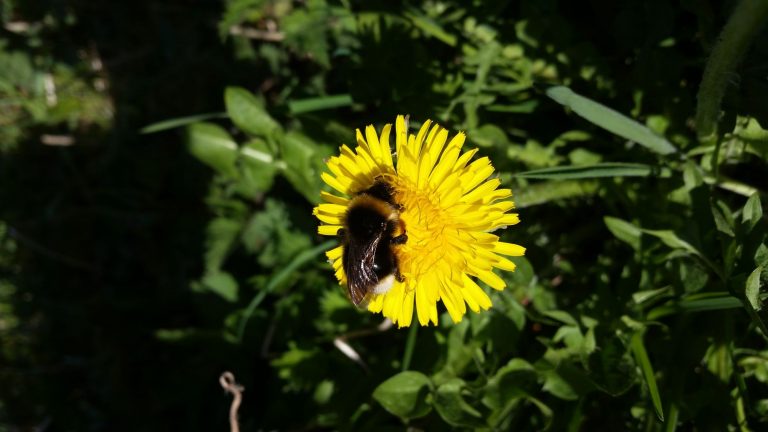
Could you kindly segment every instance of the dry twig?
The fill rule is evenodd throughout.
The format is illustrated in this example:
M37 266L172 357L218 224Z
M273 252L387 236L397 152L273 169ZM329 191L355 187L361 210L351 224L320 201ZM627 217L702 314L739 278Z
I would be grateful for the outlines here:
M229 414L230 432L239 432L238 414L238 410L242 400L242 392L244 391L244 387L236 382L235 378L233 373L227 371L222 373L219 379L219 383L226 392L233 394L233 399L230 408Z

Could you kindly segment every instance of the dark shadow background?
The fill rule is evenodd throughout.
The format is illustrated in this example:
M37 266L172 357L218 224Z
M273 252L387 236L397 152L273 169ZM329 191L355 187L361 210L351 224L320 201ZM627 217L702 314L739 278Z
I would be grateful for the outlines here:
M295 430L322 429L302 407L311 396L282 393L282 383L256 343L239 346L225 342L217 332L226 304L190 291L190 284L202 276L206 224L214 217L205 201L214 174L190 155L179 130L143 135L138 131L147 124L187 115L224 111L223 88L236 84L263 95L269 105L289 79L302 80L316 72L313 62L292 58L285 76L274 76L266 60L238 61L232 39L220 39L217 26L224 10L220 0L156 0L20 0L14 13L33 23L51 14L64 24L45 29L40 44L31 48L19 34L0 29L9 50L29 51L74 66L81 64L84 50L100 57L114 114L110 127L86 126L75 128L76 146L62 147L40 145L39 134L70 131L62 125L35 126L14 151L0 155L0 219L6 226L6 242L16 245L0 267L17 288L12 305L20 323L15 332L0 332L0 432L4 423L28 430L62 431L67 430L226 430L229 401L216 380L223 370L236 370L248 396L240 410L244 431L295 424ZM621 84L595 90L590 81L574 79L572 88L608 101L620 112L631 112L634 88L644 89L644 110L666 114L675 133L692 134L683 126L695 106L695 91L709 45L721 27L731 2L676 2L673 8L662 0L650 2L588 2L550 1L519 4L501 1L468 2L471 13L493 20L526 19L543 46L549 43ZM329 94L351 93L358 109L306 116L304 130L322 127L341 112L345 124L360 126L408 111L415 118L427 118L450 101L431 88L435 63L460 70L458 54L435 39L408 47L412 30L392 25L380 39L367 32L360 35L362 62L338 55L324 85ZM584 269L605 250L598 236L608 236L603 226L596 227L593 215L614 210L592 200L566 206L570 219L552 217L547 228L533 228L526 239L547 232L564 244L584 245L564 252ZM508 123L545 143L567 129L570 121L559 106L543 104L535 120L516 116ZM585 405L588 426L625 425L632 398L617 399L602 394ZM761 94L768 94L759 65L743 77L764 91L731 95L725 104L754 106L753 115L764 115ZM198 328L211 331L183 344L158 342L157 329ZM564 302L576 303L592 295L598 276L587 271L574 277L576 288ZM421 332L423 355L413 361L426 369L438 349L436 330L426 329ZM550 251L532 250L528 255L544 279L558 275ZM401 355L405 331L389 339L372 343L384 359ZM541 354L528 327L510 355ZM274 187L304 211L308 224L310 205L281 179ZM367 11L399 10L410 2L366 2ZM384 369L359 386L363 394L391 374ZM596 150L612 156L623 150L605 139L596 143ZM673 32L679 39L674 50L660 49L658 43ZM369 423L385 417L394 431L404 428L379 408ZM353 385L364 374L352 366L341 374ZM484 121L500 125L508 114L487 113ZM531 209L527 220L546 220L546 210ZM499 39L514 39L514 28L501 28ZM283 106L274 110L282 123L291 121ZM635 148L637 163L653 157ZM719 399L712 403L727 411L728 402ZM432 417L427 426L446 427ZM604 419L606 408L619 414Z

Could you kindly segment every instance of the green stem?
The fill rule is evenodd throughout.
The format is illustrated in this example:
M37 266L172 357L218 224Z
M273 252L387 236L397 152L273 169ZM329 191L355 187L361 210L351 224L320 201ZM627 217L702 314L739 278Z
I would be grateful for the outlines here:
M712 140L717 132L717 124L720 113L720 106L728 84L736 67L746 51L754 37L768 16L768 0L742 0L736 7L721 33L718 42L713 49L705 69L697 97L698 101L695 120L697 133L701 141Z
M418 322L412 322L407 338L404 355L402 363L402 370L405 371L409 369L415 346L417 336L418 328Z

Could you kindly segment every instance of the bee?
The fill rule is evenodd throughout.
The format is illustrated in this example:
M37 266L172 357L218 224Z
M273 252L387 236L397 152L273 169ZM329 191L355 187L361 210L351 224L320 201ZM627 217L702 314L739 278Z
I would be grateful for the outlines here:
M343 247L342 264L347 280L348 295L355 306L364 306L372 294L383 294L391 288L396 280L401 282L405 279L400 273L396 254L394 248L407 242L404 224L399 217L403 207L394 201L394 188L382 177L377 177L371 187L356 194L349 203L343 222L343 228L338 231Z

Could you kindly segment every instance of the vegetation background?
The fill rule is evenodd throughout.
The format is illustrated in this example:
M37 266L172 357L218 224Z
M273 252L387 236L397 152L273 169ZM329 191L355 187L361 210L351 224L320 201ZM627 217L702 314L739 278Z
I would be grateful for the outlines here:
M764 430L768 421L768 356L761 291L768 263L761 199L768 188L768 39L765 1L647 0L536 1L166 0L1 0L0 35L0 430L226 430L230 398L219 386L218 375L229 369L246 388L239 412L242 430L580 430L685 431ZM331 244L318 236L311 210L319 195L322 161L342 143L354 144L354 128L391 122L401 112L417 123L430 117L451 129L467 131L470 142L493 160L502 180L514 190L523 223L504 232L504 238L529 248L515 273L503 274L509 288L492 294L495 308L453 325L445 314L436 328L381 329L382 318L352 308L322 255Z

